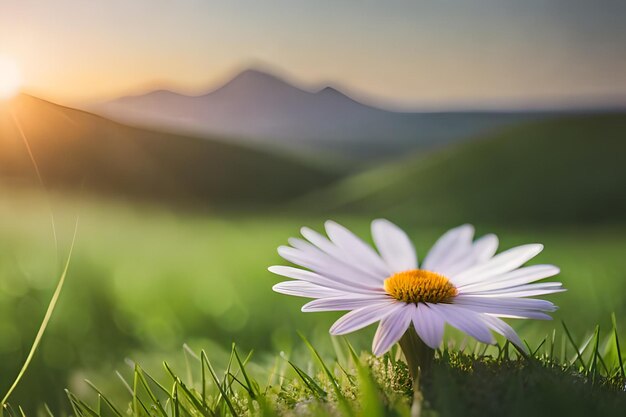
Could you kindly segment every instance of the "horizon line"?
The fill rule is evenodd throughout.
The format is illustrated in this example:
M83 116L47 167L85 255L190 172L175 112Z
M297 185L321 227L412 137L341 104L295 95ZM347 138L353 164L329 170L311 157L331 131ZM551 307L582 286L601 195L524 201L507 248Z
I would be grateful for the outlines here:
M316 82L304 82L276 66L260 62L254 62L247 65L240 65L205 87L195 88L183 87L180 82L172 80L154 80L146 82L143 87L133 87L114 95L80 99L70 99L38 92L25 88L19 92L66 106L81 109L128 97L139 97L160 91L187 97L201 97L212 93L227 85L246 72L256 72L273 78L293 88L309 93L314 94L330 87L359 104L385 111L400 113L481 112L500 113L535 112L579 112L626 111L626 95L621 94L609 95L580 95L573 97L556 97L541 99L516 98L508 99L497 98L480 100L422 101L416 98L414 103L363 92L353 88L349 88L331 80Z

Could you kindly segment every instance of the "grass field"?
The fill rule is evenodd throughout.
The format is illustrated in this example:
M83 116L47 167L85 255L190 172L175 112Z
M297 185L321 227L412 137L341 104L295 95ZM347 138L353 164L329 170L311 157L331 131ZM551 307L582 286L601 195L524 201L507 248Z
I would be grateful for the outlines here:
M0 178L22 184L38 183L37 170L47 188L78 191L84 193L163 203L177 206L227 204L265 204L286 201L311 189L329 184L338 177L337 173L309 159L303 160L284 153L233 144L227 137L197 137L137 128L123 125L92 114L59 105L27 95L21 95L9 102L0 102ZM33 166L33 159L37 165L36 171Z
M3 188L0 194L0 334L0 390L6 390L32 342L68 251L76 218L80 215L78 235L66 287L38 355L12 400L32 413L44 400L54 409L68 408L63 388L68 386L77 392L85 392L84 378L89 378L118 396L124 391L113 371L125 369L124 358L130 358L158 370L163 359L181 364L183 343L206 349L216 361L225 361L233 341L244 351L255 349L255 357L273 363L277 353L303 350L296 331L309 337L323 354L333 356L332 344L326 329L340 314L305 314L298 311L303 301L273 293L270 286L279 280L265 270L270 265L282 262L274 250L306 224L320 230L325 218L284 213L263 214L177 213L146 206L65 197ZM626 290L626 234L623 226L532 227L518 228L478 224L478 235L493 231L500 235L502 249L521 243L542 242L546 248L535 262L556 264L562 268L560 279L570 291L550 297L561 307L551 322L510 321L533 346L538 344L564 321L580 341L600 323L603 341L610 329L610 313L615 312L618 322L626 326L626 306L623 295ZM408 228L421 256L442 232L455 224L412 226L411 220L390 218ZM334 217L369 240L369 214L354 215ZM369 349L372 328L348 338L359 349ZM52 235L51 214L55 217L57 242ZM447 337L461 341L460 337L452 332Z
M314 207L319 210L339 209L349 213L377 213L418 223L464 222L468 220L524 225L541 224L626 223L626 167L622 160L626 150L626 116L621 113L571 116L527 123L498 130L469 141L426 153L407 156L404 160L391 163L348 178L308 198L300 208Z

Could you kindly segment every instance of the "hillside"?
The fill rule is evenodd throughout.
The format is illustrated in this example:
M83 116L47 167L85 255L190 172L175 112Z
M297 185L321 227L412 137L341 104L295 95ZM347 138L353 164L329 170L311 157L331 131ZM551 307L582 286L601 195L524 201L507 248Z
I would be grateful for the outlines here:
M102 193L134 198L166 200L184 203L255 202L269 202L288 199L328 183L334 179L334 175L300 162L286 158L211 139L190 137L128 127L88 113L64 107L26 95L22 95L0 106L0 179L5 182L35 183L36 179L34 168L16 122L20 124L46 185L53 188L79 188L87 193Z
M492 223L557 223L626 221L626 114L574 116L559 119L529 123L523 126L507 129L480 139L428 154L418 156L346 179L321 195L317 194L312 200L325 202L324 207L342 211L359 212L402 219L406 222L431 223L487 222Z
M331 152L352 159L377 159L394 157L409 150L426 149L465 139L492 129L546 116L539 113L467 112L405 113L390 111L361 103L330 85L317 90L308 90L294 85L273 74L253 69L238 74L224 84L197 95L187 95L163 89L135 96L129 96L89 106L89 110L121 122L139 126L147 126L179 132L226 135L232 140L244 140L306 153L312 150Z

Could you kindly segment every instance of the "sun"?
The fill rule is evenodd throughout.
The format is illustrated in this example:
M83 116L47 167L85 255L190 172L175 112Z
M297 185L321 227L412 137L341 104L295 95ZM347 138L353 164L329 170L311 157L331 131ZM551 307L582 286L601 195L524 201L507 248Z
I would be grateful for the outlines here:
M22 80L19 67L15 61L8 57L0 55L0 100L10 99L19 93L21 86Z

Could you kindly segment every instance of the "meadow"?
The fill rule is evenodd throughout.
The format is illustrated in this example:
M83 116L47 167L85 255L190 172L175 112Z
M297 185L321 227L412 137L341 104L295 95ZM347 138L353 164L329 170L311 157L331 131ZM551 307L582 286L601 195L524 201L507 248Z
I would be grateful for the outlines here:
M114 371L128 372L127 358L139 363L162 378L165 374L161 364L165 360L185 370L184 343L197 352L204 348L215 363L227 363L233 341L243 353L253 349L256 364L268 364L255 370L266 378L277 365L284 370L288 363L278 355L280 351L310 367L311 359L297 332L312 340L323 357L333 358L337 355L327 329L340 314L327 313L305 314L298 310L304 301L272 293L271 286L280 280L266 270L269 265L284 263L278 256L275 249L306 224L320 231L327 216L286 209L275 211L181 211L151 205L3 187L0 196L0 334L0 389L4 392L17 372L36 332L72 242L75 221L79 218L78 231L66 285L39 352L10 402L22 405L30 416L46 402L53 411L69 410L64 387L86 398L95 398L83 379L89 379L122 404L129 397ZM561 306L550 322L509 320L531 346L537 346L556 329L559 340L564 339L561 320L566 322L575 339L584 341L599 323L602 343L610 337L612 311L622 329L626 328L626 307L624 303L626 234L624 225L509 226L495 222L477 224L477 234L495 232L500 236L501 250L521 243L540 242L546 246L544 252L532 262L557 264L562 270L560 278L569 291L549 298ZM408 216L389 217L408 230L422 256L441 233L456 224L443 222L426 224ZM369 223L376 212L353 214L336 214L331 216L369 241ZM368 350L373 330L369 330L347 337L357 350ZM461 343L464 338L451 331L446 338Z

